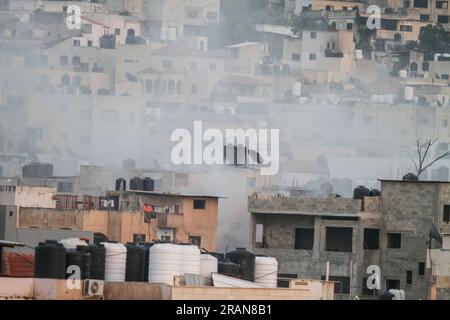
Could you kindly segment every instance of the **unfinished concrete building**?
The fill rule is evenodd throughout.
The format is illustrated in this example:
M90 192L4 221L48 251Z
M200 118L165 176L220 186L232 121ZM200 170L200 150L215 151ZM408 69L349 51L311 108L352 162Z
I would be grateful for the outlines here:
M322 198L255 194L249 198L249 210L252 222L252 246L257 254L276 257L279 262L279 285L283 285L288 278L300 278L321 279L325 278L327 261L329 265L329 279L336 281L335 292L339 298L353 298L357 296L365 298L373 298L390 289L404 289L407 299L424 299L428 298L430 273L426 266L429 230L433 223L442 233L447 231L450 211L450 183L444 182L381 180L381 196L363 198L363 200L334 197ZM378 265L381 270L381 290L371 290L367 289L367 268L371 265Z

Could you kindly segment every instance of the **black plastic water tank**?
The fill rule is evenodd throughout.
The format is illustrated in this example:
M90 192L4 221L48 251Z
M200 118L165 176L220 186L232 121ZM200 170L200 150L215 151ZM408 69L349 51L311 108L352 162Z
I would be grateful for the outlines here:
M86 246L77 246L76 249L68 249L66 259L66 278L70 277L74 271L69 269L70 266L78 266L80 269L80 275L81 279L90 279L90 257L89 248Z
M154 180L148 177L145 177L143 181L143 190L146 191L154 191Z
M369 196L373 197L380 196L381 196L381 192L377 189L372 189L371 191L370 189Z
M150 248L155 244L153 243L148 242L144 242L142 243L138 243L137 245L145 250L145 254L144 273L144 282L148 282L149 265L150 257Z
M55 240L47 240L44 242L40 242L38 246L35 249L35 268L34 273L36 278L61 279L65 279L66 267L66 248Z
M117 180L116 178L115 185L115 191L126 191L126 180L122 178L118 178Z
M254 282L255 274L255 254L252 252L245 249L247 248L238 248L235 250L227 253L226 257L232 262L239 265L239 278L245 280Z
M418 176L412 173L409 173L405 174L402 178L403 181L417 181L419 180Z
M142 282L145 280L145 258L146 250L142 247L128 242L125 246L126 246L127 250L126 267L126 274L125 281L129 281Z
M367 188L363 186L359 186L355 188L353 192L353 199L358 199L362 200L364 197L368 197L370 192L371 191Z
M232 277L238 278L239 276L239 265L228 261L219 261L218 264L218 273Z
M90 273L90 278L93 279L100 280L104 280L105 276L105 265L106 249L103 244L90 244L89 247L90 258L91 262Z
M142 179L138 177L133 177L135 178L130 179L130 190L143 190L143 179Z

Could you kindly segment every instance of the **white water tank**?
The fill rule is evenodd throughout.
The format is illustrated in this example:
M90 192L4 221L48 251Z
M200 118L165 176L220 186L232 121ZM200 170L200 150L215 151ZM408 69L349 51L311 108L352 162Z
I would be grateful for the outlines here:
M399 77L403 79L406 79L408 74L408 71L406 70L399 70Z
M218 271L218 262L217 258L209 254L201 254L200 259L200 274L201 274L206 277L211 277L211 273L217 273Z
M292 84L292 95L295 96L301 96L302 90L302 83L298 81L294 81Z
M363 58L363 51L361 49L357 49L356 51L355 49L355 58L358 60L362 60Z
M124 244L116 243L102 242L106 250L105 263L105 281L120 282L125 282L126 268L127 249Z
M86 241L78 238L67 238L59 241L59 243L63 245L66 249L77 249L75 248L79 245L87 246L88 245Z
M179 245L180 255L180 275L189 274L200 274L200 251L198 247L194 245Z
M149 282L156 283L165 283L170 285L174 285L174 277L181 275L180 268L180 246L174 244L166 243L162 243L153 245L150 249L149 264Z
M404 99L407 101L412 101L414 97L414 92L413 87L410 87L408 86L404 88Z
M255 259L255 283L256 283L262 286L276 289L277 285L278 263L276 259L272 257L258 257L258 255Z

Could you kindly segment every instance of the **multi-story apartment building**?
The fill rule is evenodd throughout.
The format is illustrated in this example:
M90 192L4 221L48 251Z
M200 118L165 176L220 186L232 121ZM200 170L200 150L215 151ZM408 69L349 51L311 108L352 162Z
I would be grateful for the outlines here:
M448 232L448 189L450 185L446 182L381 180L381 197L366 197L362 200L341 198L310 198L306 196L272 195L257 194L249 198L249 210L252 216L252 246L257 253L276 257L279 262L279 278L324 278L328 263L331 280L337 281L335 293L352 298L357 295L370 297L390 289L405 289L407 299L428 298L430 273L426 266L429 231L433 224L443 232ZM366 283L367 275L366 270L369 265L378 265L381 270L381 291L375 292L367 288Z

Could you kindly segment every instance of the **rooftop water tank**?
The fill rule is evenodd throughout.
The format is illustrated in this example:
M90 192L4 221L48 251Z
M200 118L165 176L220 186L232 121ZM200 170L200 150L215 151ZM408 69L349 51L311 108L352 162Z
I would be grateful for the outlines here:
M363 186L359 186L355 188L353 192L353 199L358 199L362 200L364 197L368 197L370 193L370 190L367 188Z
M146 191L154 191L154 180L148 177L147 177L143 179L143 190Z
M89 246L89 250L91 257L91 273L90 278L93 279L100 280L104 280L105 278L105 266L106 248L101 244L92 244L90 245Z
M45 242L41 242L35 249L35 268L34 273L36 278L61 279L65 279L66 267L66 248L55 240L46 240Z
M184 245L179 245L181 263L180 266L180 275L189 274L200 274L200 251L198 247L190 244L188 245L182 244Z
M101 244L103 244L106 250L105 265L105 281L120 282L124 282L126 274L126 268L127 248L122 244L109 242L105 242Z
M218 262L217 258L209 254L201 254L200 257L200 274L201 274L205 277L211 277L211 273L217 273L218 271Z
M245 280L254 282L255 278L255 254L252 252L245 249L247 248L237 248L236 250L229 252L226 256L230 261L239 265L239 278Z
M412 101L414 98L414 88L412 87L407 86L405 87L404 88L404 100L408 101Z
M145 248L138 246L134 244L129 243L125 245L127 249L126 272L126 281L143 282L145 278L145 258L146 252Z
M138 177L133 177L135 178L130 179L130 190L143 190L143 179L142 179Z
M403 181L417 181L419 180L418 176L412 173L409 173L405 174L402 178Z
M235 263L233 263L229 261L219 261L218 264L218 273L232 277L238 278L239 276L239 265Z
M174 244L168 243L159 243L154 245L150 248L149 265L149 282L158 283L165 283L169 285L174 285L174 277L180 275L180 250L179 246Z
M75 274L73 273L76 271L68 267L75 266L79 267L80 271L80 275L81 279L90 279L90 266L91 262L90 259L90 255L88 246L84 245L76 246L76 249L67 249L66 262L66 279Z
M258 255L255 259L255 282L265 287L272 288L277 288L278 263L276 259L272 257L258 257Z
M78 238L68 238L58 241L67 249L76 249L76 247L80 245L82 246L86 246L88 245L86 241Z

